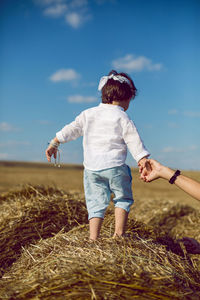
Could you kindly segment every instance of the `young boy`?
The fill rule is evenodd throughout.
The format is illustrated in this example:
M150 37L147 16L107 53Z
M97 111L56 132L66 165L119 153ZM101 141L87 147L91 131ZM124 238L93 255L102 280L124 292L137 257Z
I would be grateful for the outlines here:
M111 192L114 194L115 216L115 229L114 236L122 236L124 233L129 211L133 203L132 188L132 180L130 168L125 163L127 152L127 147L140 168L144 168L146 160L150 153L146 150L134 124L125 112L128 108L130 102L136 95L137 90L131 78L126 73L118 73L115 71L111 71L108 76L103 76L100 81L98 89L102 92L102 104L84 111L71 123L65 126L62 130L57 133L55 138L51 142L46 151L47 160L50 161L53 154L56 159L58 147L60 143L68 142L77 138L83 135L84 163L84 186L86 203L88 214L90 233L90 239L95 240L98 238L106 209L109 205Z

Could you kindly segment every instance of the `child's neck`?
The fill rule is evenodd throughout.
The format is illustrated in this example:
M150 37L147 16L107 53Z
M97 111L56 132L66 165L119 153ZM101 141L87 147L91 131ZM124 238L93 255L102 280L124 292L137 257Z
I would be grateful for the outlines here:
M117 101L112 101L111 105L117 105L123 108L125 112L127 109L128 109L130 101L128 100L124 101L119 101L121 102Z

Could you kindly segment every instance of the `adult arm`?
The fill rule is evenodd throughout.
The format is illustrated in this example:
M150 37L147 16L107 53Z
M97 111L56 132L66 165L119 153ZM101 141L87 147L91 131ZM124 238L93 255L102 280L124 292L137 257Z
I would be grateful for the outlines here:
M148 159L149 169L150 170L144 169L143 168L141 175L141 179L142 179L147 182L150 182L156 179L161 178L165 179L169 181L170 179L174 174L174 170L171 169L167 167L152 159ZM187 193L198 200L200 200L200 183L188 177L183 175L179 175L176 179L174 183L174 184Z

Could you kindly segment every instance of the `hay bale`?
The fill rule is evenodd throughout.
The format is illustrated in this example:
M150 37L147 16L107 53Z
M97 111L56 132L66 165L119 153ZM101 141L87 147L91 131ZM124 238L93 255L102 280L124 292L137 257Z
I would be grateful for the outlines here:
M161 213L156 214L148 223L148 224L152 226L157 227L161 230L167 233L171 233L170 232L174 227L179 219L192 213L196 210L195 209L187 205L182 205L178 204Z
M23 185L16 188L7 192L4 192L0 194L0 203L4 201L17 201L15 200L19 198L21 199L23 198L24 200L29 199L29 198L38 196L38 194L40 195L47 196L56 195L60 196L64 195L64 192L54 187L39 185L34 186L30 185Z
M0 296L4 299L99 299L191 299L195 299L195 294L198 295L200 288L199 283L200 277L200 273L195 266L191 266L186 259L167 251L162 246L154 244L151 239L144 239L140 238L136 239L134 235L127 238L112 239L107 236L108 232L103 230L101 239L97 242L92 243L88 241L87 232L88 228L86 224L78 227L73 231L65 233L59 233L53 237L39 241L34 245L25 246L20 258L13 264L11 269L6 273L0 281Z
M78 195L69 194L65 194L57 190L49 189L27 186L20 191L19 192L4 194L2 198L3 199L0 206L1 213L0 222L0 251L1 255L0 260L0 271L2 272L16 260L20 254L22 247L28 244L34 243L38 240L48 238L63 229L67 231L80 224L83 224L87 222L87 213L84 202L79 200Z
M185 237L189 237L197 239L200 243L200 231L196 229L200 228L200 212L199 210L195 210L189 214L182 217L178 219L175 225L171 230L171 234L175 237L180 239L181 238Z
M149 223L153 216L156 216L170 210L174 205L174 201L169 198L167 198L158 196L156 197L151 197L147 198L135 199L135 202L129 214L131 218L135 218L139 221L149 224Z
M182 205L178 204L163 212L159 213L150 220L147 224L154 228L154 232L156 232L156 242L165 245L167 250L169 250L179 255L184 256L187 254L198 254L200 251L200 246L198 240L200 241L200 237L199 233L194 226L200 225L200 212L191 207L187 205Z
M191 216L194 212L187 214L188 210L184 208L173 208L169 205L168 214L164 211L159 210L158 219L148 216L149 224L136 220L130 215L127 227L127 237L115 239L111 238L114 231L114 218L112 206L108 208L102 228L101 237L97 242L89 242L88 235L87 213L84 202L84 198L82 194L65 193L58 190L48 190L44 187L33 187L29 186L21 190L3 195L1 206L2 215L0 221L0 231L1 262L3 276L0 280L0 299L84 299L151 299L175 299L179 300L198 299L200 291L200 259L198 255L188 255L183 246L171 235L166 235L169 227L171 233L178 223L175 216L182 220L187 216ZM181 249L181 256L174 253L172 248L177 244ZM171 220L168 227L167 216ZM160 225L165 230L158 230Z

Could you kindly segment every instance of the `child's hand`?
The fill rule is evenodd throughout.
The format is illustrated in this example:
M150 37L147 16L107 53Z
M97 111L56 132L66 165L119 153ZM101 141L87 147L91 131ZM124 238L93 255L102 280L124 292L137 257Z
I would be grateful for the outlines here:
M142 158L138 163L139 169L139 171L141 174L140 178L144 180L145 181L146 181L145 178L146 180L146 176L150 174L152 170L151 165L148 159L145 157L146 158Z
M148 161L146 157L145 157L141 159L140 159L138 163L139 171L141 174L143 170L146 166L147 161Z
M48 162L51 162L51 156L54 155L55 160L57 156L57 149L53 147L50 145L46 150L46 155Z

